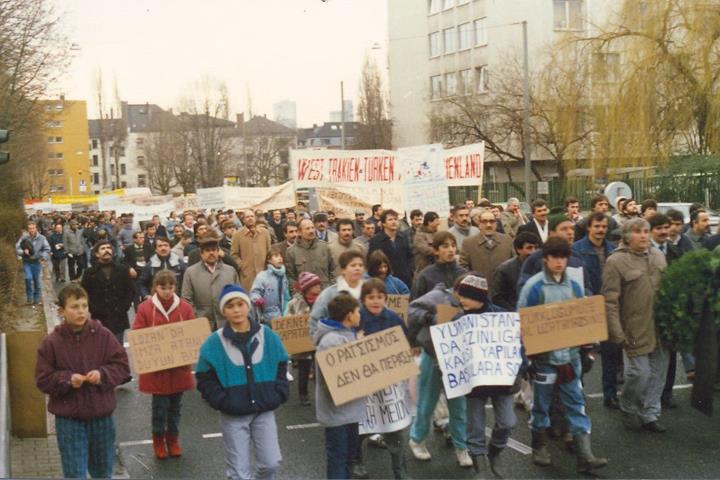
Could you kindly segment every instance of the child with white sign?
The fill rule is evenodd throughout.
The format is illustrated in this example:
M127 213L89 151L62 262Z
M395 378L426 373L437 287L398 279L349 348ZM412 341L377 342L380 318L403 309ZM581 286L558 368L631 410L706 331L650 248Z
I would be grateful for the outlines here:
M507 444L511 433L516 423L516 416L513 410L513 396L519 389L520 371L514 385L507 386L476 386L467 396L468 447L475 471L479 472L486 462L492 473L499 478L504 478L499 460L499 455ZM492 312L502 312L501 308L491 303L488 298L488 282L482 275L470 273L460 277L455 284L454 289L463 311L456 319L466 315L482 314ZM495 419L489 446L486 446L486 412L485 407L488 399L492 402Z
M362 442L370 433L382 433L384 442L391 457L391 465L394 477L398 479L407 478L406 464L403 448L405 440L405 431L412 421L413 410L406 380L376 393L372 396L379 400L380 413L373 411L370 417L376 420L372 425L367 424L368 417L361 426L362 435L355 466L353 472L356 478L363 478L357 472L361 470L366 474L362 461ZM376 278L371 278L364 283L361 292L361 298L362 304L360 329L365 336L400 325L407 336L407 329L402 319L395 312L385 307L387 298L384 281ZM375 410L372 404L377 402L368 402L367 409ZM393 393L385 396L385 392Z
M337 406L333 403L326 381L318 367L316 373L316 418L325 428L326 452L326 479L351 479L351 466L357 453L359 442L358 424L365 416L365 397ZM321 320L318 324L313 337L317 353L357 340L355 330L360 326L360 316L358 300L346 292L340 292L330 300L326 307L330 317Z
M154 454L159 459L167 459L168 453L172 457L180 457L182 452L179 442L180 414L183 392L194 388L191 366L188 365L139 375L139 391L152 395L152 434ZM175 295L176 281L175 273L169 270L160 270L153 279L153 295L139 305L132 328L137 329L153 327L196 318L192 307L187 301Z
M230 283L222 289L219 298L219 308L227 322L223 328L216 331L202 344L196 369L197 388L211 407L219 411L227 466L226 474L229 479L274 478L282 458L278 438L274 410L287 401L289 394L289 384L286 378L288 355L279 336L267 326L250 318L250 298L242 287ZM255 453L254 472L250 459L251 445Z

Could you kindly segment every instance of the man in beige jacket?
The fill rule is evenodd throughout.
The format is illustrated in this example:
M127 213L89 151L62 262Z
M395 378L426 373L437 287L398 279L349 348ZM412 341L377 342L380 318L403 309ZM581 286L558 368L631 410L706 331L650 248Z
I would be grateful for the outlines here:
M491 283L495 269L502 263L513 256L513 242L510 236L496 232L496 218L490 210L486 210L479 215L479 225L480 233L464 240L460 252L460 265L468 270L480 273ZM495 286L491 284L490 288L491 292Z
M240 268L240 281L242 286L246 291L250 291L253 282L257 274L265 269L265 258L271 247L271 238L270 234L266 228L258 228L256 224L256 220L254 212L249 209L245 211L244 220L244 227L237 231L233 234L231 254Z
M641 218L634 218L626 221L621 227L622 245L609 256L603 271L602 293L605 299L610 340L623 346L625 382L620 406L624 414L624 422L628 428L636 427L638 419L644 430L655 433L663 433L667 429L658 423L661 410L661 397L665 381L669 358L667 350L662 346L655 322L654 313L655 296L660 284L661 273L666 269L666 260L662 252L650 244L650 230L648 222Z

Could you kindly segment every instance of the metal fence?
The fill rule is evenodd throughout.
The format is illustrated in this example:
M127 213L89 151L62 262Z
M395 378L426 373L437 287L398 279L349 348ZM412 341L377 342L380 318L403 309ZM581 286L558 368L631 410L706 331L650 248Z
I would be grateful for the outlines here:
M699 173L690 175L661 176L619 179L631 187L634 196L638 201L649 198L662 202L697 202L709 205L710 208L720 208L720 175L715 173ZM583 208L589 208L590 200L597 192L590 178L578 178L580 179L554 180L548 182L548 194L537 195L538 182L531 182L531 199L543 198L552 206L562 206L564 198L570 196L577 197ZM524 199L524 184L518 184L485 182L482 188L482 196L493 202L506 202L509 197ZM465 199L478 199L478 187L450 187L450 200L452 205L464 202Z

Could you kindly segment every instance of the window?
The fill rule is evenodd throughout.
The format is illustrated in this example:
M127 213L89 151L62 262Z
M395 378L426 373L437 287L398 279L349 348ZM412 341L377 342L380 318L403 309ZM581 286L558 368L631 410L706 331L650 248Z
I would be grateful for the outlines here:
M443 0L443 10L449 9L454 7L455 3L455 0Z
M126 188L127 186L127 182L125 181L121 181L121 188ZM146 185L141 185L144 186Z
M445 92L448 96L452 96L457 94L457 76L455 72L451 73L445 74L445 88L446 92Z
M442 76L438 75L430 77L431 85L431 99L439 99L442 95Z
M456 27L452 27L443 30L444 46L444 54L453 53L456 49Z
M63 176L64 174L64 170L62 169L48 169L48 175L51 176Z
M51 136L47 138L49 144L59 143L63 143L63 137L61 136Z
M145 157L143 156L138 156L136 160L137 160L137 165L140 166L144 166L145 164Z
M93 139L92 142L92 149L97 149L98 147L98 141L97 139Z
M440 11L441 9L441 1L443 0L429 0L429 14L434 14Z
M115 173L115 166L116 165L112 164L110 166L110 172L113 176Z
M430 49L430 57L434 57L438 56L442 54L442 46L441 41L440 32L434 32L429 35Z
M459 92L462 94L471 94L473 89L472 73L472 69L466 69L459 72L460 79L459 80Z
M93 180L92 178L93 184L97 184L96 185L100 183L99 174L100 173L93 173Z
M137 138L136 141L136 145L139 146L143 146L144 144L144 138Z
M474 21L475 39L475 45L480 46L487 45L487 31L486 18L482 18Z
M63 124L63 122L58 120L47 121L46 126L48 128L62 128Z
M476 93L486 93L488 90L488 70L487 66L476 67Z
M64 158L64 154L61 152L49 152L47 156L49 160L50 159L62 159Z
M62 104L59 104L55 105L55 111L63 111L64 107Z
M92 155L92 166L98 167L99 161L98 155Z
M463 50L471 48L473 45L473 35L472 24L470 22L459 25L458 29L459 37L458 50Z
M557 30L582 30L583 26L583 4L582 0L554 0L553 4L554 8L553 14L554 18L554 28Z
M122 147L120 149L120 156L123 157L125 156L125 149L126 148Z
M147 175L141 174L139 175L138 176L138 186L141 187L146 187L146 176Z
M65 186L63 185L51 185L50 187L50 191L51 193L60 192L64 192L65 190Z
M126 164L120 164L120 171L121 175L125 175L126 173Z

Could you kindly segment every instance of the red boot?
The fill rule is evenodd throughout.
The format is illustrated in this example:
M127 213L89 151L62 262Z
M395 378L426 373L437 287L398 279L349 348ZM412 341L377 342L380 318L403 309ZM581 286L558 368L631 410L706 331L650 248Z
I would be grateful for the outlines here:
M165 437L169 454L172 457L180 457L182 454L182 450L179 443L179 434L172 434L166 433Z
M168 459L168 453L165 442L166 438L166 434L157 434L153 433L153 447L156 458L161 459Z

